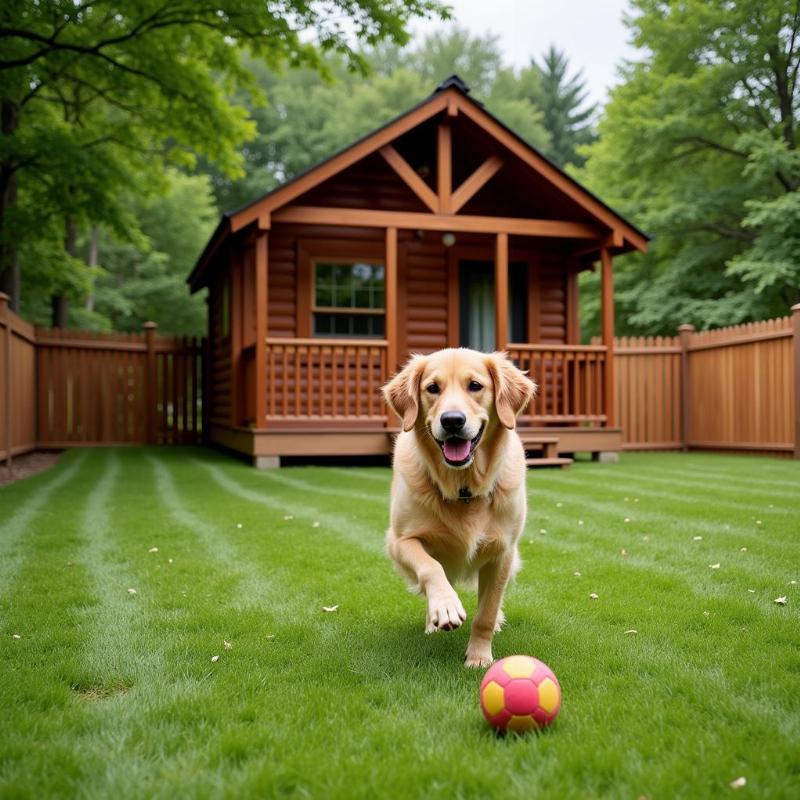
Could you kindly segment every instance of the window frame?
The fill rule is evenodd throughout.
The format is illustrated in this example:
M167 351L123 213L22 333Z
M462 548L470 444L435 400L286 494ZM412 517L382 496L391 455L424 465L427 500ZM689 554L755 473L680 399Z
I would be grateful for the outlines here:
M373 341L385 339L385 323L386 313L385 290L385 258L378 258L371 255L343 255L327 256L321 253L310 256L309 261L310 280L309 317L310 334L313 338L326 339L346 338L355 340L362 339ZM343 264L353 266L360 263L383 267L384 271L384 306L372 308L337 306L318 306L316 302L316 290L317 276L316 269L318 264ZM314 317L316 313L346 315L360 315L374 317L382 317L384 321L384 333L379 335L365 334L325 334L314 332Z

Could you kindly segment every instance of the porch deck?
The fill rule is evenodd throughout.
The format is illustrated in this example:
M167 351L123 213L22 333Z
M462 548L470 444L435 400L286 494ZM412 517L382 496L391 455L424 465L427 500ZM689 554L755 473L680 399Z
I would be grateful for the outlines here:
M253 407L244 415L250 424L237 427L210 424L210 440L253 457L337 455L381 455L390 453L394 437L399 431L398 422L385 405L379 389L389 377L387 340L372 339L268 338L266 344L266 414L263 426L255 424L255 347L244 350L242 355L243 399ZM507 347L509 355L520 368L528 371L540 387L536 397L519 417L519 427L535 450L532 433L557 437L556 453L595 452L620 449L621 437L619 429L608 426L605 385L606 346L600 345L533 344L513 343Z

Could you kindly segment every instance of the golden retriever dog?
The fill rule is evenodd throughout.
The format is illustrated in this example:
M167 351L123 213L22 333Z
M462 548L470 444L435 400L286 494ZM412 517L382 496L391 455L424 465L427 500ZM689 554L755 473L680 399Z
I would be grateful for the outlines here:
M516 417L526 407L537 386L502 353L486 354L463 348L451 348L428 355L416 355L383 387L384 397L403 423L394 449L389 530L386 539L387 552L401 574L407 578L412 588L425 596L427 603L425 633L457 629L466 619L466 613L453 584L478 585L478 604L465 657L467 667L483 667L493 663L492 638L504 621L502 602L506 586L520 566L517 544L526 519L526 469L524 449L515 430Z

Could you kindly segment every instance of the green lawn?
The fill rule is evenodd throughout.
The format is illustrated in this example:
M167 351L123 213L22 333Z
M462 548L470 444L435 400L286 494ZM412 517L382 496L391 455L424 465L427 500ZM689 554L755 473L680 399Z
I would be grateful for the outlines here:
M546 660L561 680L564 701L560 718L544 735L497 737L483 722L476 697L481 675L460 666L469 630L425 636L423 602L408 593L382 554L390 474L385 468L291 468L261 473L211 450L165 449L68 452L56 469L0 490L0 795L15 797L293 797L557 798L800 797L800 584L800 463L745 457L669 454L625 455L619 465L579 463L569 470L529 472L530 512L522 549L525 566L506 597L507 627L495 640L495 657L521 652ZM748 781L744 790L728 788L741 775ZM469 614L476 599L463 593Z

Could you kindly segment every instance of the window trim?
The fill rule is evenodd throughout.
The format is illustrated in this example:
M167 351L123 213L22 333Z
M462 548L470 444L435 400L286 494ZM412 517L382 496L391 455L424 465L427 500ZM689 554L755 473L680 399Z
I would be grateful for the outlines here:
M314 338L338 338L367 339L371 340L385 338L384 334L378 335L332 334L319 334L314 331L314 314L319 313L344 315L383 316L385 329L386 306L371 308L336 306L317 306L316 301L316 267L318 263L355 265L361 263L384 267L384 283L385 281L385 258L379 258L368 255L361 256L351 255L326 256L322 250L319 255L315 254L308 258L310 295L309 310L309 335Z

